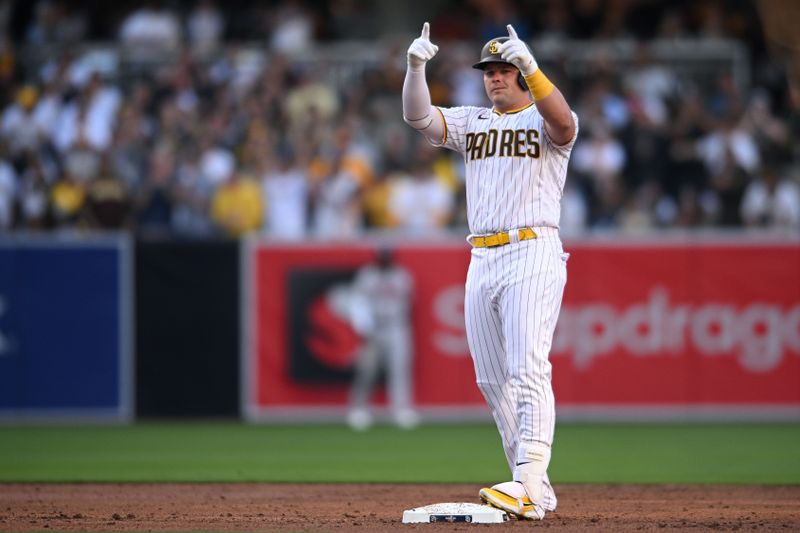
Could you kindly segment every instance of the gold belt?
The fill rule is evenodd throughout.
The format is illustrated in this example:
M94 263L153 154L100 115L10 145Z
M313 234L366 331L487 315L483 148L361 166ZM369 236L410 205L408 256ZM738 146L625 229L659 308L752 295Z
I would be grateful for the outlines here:
M511 232L518 231L518 241L523 241L537 238L537 234L530 228L521 228L521 229L495 233L490 235L480 236L475 236L470 238L470 242L473 247L481 248L502 246L511 243Z

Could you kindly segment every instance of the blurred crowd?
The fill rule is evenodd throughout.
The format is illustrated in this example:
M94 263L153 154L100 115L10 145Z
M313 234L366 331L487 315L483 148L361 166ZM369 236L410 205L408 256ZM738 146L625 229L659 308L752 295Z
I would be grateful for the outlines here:
M194 237L256 234L283 239L349 239L371 229L429 234L466 226L462 163L456 154L432 148L402 122L400 95L405 69L405 51L413 33L391 40L368 34L370 3L353 0L322 2L291 0L257 3L245 10L225 10L213 1L135 4L120 15L111 35L112 55L81 53L96 38L91 15L62 0L38 0L23 27L14 27L16 2L0 0L0 226L1 230L126 229L139 233ZM787 83L785 68L762 34L759 15L748 2L699 1L685 2L590 0L522 2L472 0L431 2L432 40L441 47L428 72L434 103L447 106L487 104L480 73L471 68L484 40L505 33L505 24L513 23L523 39L551 50L578 40L620 40L636 43L632 61L622 66L606 53L597 53L583 72L571 72L565 57L540 62L580 117L581 133L572 155L560 223L565 234L597 229L645 231L657 228L762 226L800 231L800 89ZM744 85L726 68L704 84L654 58L653 42L699 43L731 38L746 45L750 76ZM310 56L346 38L356 24L361 45L371 42L377 58L336 80ZM242 46L257 36L262 48Z

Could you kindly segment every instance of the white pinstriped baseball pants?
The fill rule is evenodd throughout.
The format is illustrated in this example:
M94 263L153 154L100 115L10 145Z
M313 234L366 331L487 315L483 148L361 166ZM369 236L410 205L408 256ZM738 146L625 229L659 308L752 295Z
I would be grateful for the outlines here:
M555 413L549 353L566 281L566 261L569 255L564 253L557 229L552 228L534 228L539 238L494 248L473 248L466 284L465 313L467 338L474 365L477 383L490 408L500 434L508 464L512 471L525 444L537 442L552 446L554 433ZM557 499L545 475L544 505L546 510L555 510Z

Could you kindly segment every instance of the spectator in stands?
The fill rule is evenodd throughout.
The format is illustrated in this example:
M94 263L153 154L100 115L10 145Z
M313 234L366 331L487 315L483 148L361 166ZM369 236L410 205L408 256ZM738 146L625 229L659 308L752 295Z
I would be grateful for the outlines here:
M264 234L273 238L285 240L300 240L306 237L308 213L308 178L304 170L307 166L307 157L301 144L298 148L300 157L295 154L295 150L287 144L282 144L271 159L266 155L262 168L261 183L265 215L264 222Z
M314 41L314 22L312 14L302 3L296 0L285 0L277 5L269 14L268 24L270 37L269 41L271 50L292 57L296 54L310 49Z
M18 185L17 198L18 203L16 227L32 230L42 230L47 229L49 222L49 185L51 179L47 178L48 172L42 158L38 157L36 153L28 153L25 157L25 161L21 166L22 170L17 181Z
M338 127L326 144L321 147L318 154L310 164L309 175L311 188L310 193L313 207L312 216L312 230L314 235L320 238L335 239L353 238L363 230L362 191L373 179L373 166L371 148L362 141L355 138L357 132L352 131L357 127L352 123L344 123Z
M705 192L705 196L707 211L714 223L728 227L741 226L740 207L746 185L752 178L752 174L744 170L741 166L737 165L735 156L729 149L725 155L725 163L716 173L712 174L709 184L709 189Z
M307 67L302 67L294 70L295 85L289 89L285 96L283 107L288 128L288 135L294 138L302 138L308 141L307 133L312 133L316 136L327 133L327 126L332 123L341 110L340 105L340 100L333 87L319 78L317 74ZM312 137L310 141L321 141L321 139Z
M16 48L9 34L4 32L0 32L0 99L6 93L13 84L14 75L17 70L17 65Z
M630 99L635 101L634 105L638 106L650 122L657 126L665 125L669 117L667 102L673 98L677 91L677 80L672 70L654 60L649 44L643 42L638 45L634 64L625 73L623 82Z
M27 42L36 46L42 46L56 43L55 35L58 27L58 15L55 3L50 0L40 0L35 3L33 11L33 19L27 29L25 39Z
M386 174L390 174L401 171L406 171L409 163L415 156L415 145L411 138L407 134L407 129L396 127L384 129L381 145L383 146L382 161L382 173Z
M182 35L181 27L177 17L174 13L164 8L161 2L157 0L149 0L141 7L131 13L122 23L120 30L120 42L133 61L148 61L162 60L177 52L181 43Z
M392 188L397 177L400 173L396 169L391 172L384 172L377 174L363 193L362 200L362 207L364 214L364 220L367 228L371 228L386 229L392 226L389 209L389 201Z
M679 192L685 184L695 188L704 187L708 181L708 172L700 154L697 149L699 141L711 128L711 122L705 111L697 90L693 89L685 92L682 104L671 121L667 130L668 142L669 162L662 179L661 186L664 193L669 195L671 200L679 196ZM662 223L668 224L672 217L661 217ZM667 203L661 203L662 207L666 208Z
M114 174L107 160L102 163L99 175L87 183L86 190L85 207L84 214L87 227L92 229L107 230L119 230L128 226L131 206L131 199L130 194L124 182Z
M73 157L67 161L62 177L52 186L50 193L50 206L55 226L59 228L66 228L77 229L82 218L86 194L86 185L91 177L87 174L92 171L88 158L78 157Z
M744 110L743 97L739 88L731 73L723 73L717 78L715 89L709 96L706 105L713 118L718 119L724 119L725 117L740 116Z
M148 171L142 184L139 188L134 199L134 212L137 228L140 233L151 235L167 235L171 232L172 214L175 201L173 186L175 170L175 162L174 147L167 142L163 141L154 149L150 158Z
M179 152L178 157L174 192L176 201L172 214L172 227L176 234L185 236L198 237L209 237L215 234L215 228L211 220L210 213L211 199L214 193L215 187L202 173L198 163L198 154L195 146L186 146Z
M589 130L588 138L576 144L575 150L572 159L572 167L574 171L586 177L593 188L600 188L619 180L627 159L627 154L621 142L614 137L609 127L604 122L597 122L585 128Z
M770 97L766 91L755 91L751 96L749 103L744 115L741 125L744 130L748 131L757 145L759 153L763 155L765 159L782 162L787 161L790 154L792 140L789 135L787 124L772 113Z
M613 132L618 132L629 125L631 118L631 112L628 104L618 88L613 86L613 77L608 73L600 71L590 80L583 97L580 101L579 115L584 122L591 124L601 121L607 124Z
M661 183L675 178L667 173L667 168L669 164L669 141L667 124L654 122L641 104L641 100L634 99L629 101L629 108L631 120L629 124L620 134L626 152L626 161L623 176L627 194L634 195L636 189L648 182L653 181Z
M708 201L703 202L705 208L701 209L701 195L696 187L687 184L683 186L679 192L677 201L675 202L674 215L670 212L671 206L661 204L662 211L661 216L673 216L673 222L676 227L687 228L695 227L707 224L707 220L704 219L704 211L709 212L713 210Z
M618 176L614 176L613 179L597 183L594 192L594 203L591 214L592 226L598 228L609 229L613 229L620 226L622 222L622 215L623 209L628 198L622 183Z
M394 226L409 234L429 235L446 227L452 216L454 205L454 198L450 189L435 176L432 165L433 155L428 148L418 160L412 163L411 171L396 180L390 192L389 205L390 218Z
M736 114L729 114L718 120L718 126L700 139L697 143L696 148L708 171L712 176L721 174L729 163L748 173L754 173L760 165L760 153L751 133L740 126L740 117Z
M10 150L10 155L17 155L27 150L35 150L40 143L39 132L34 109L38 98L38 89L32 85L25 85L17 90L15 102L5 108L0 117L0 141L8 146Z
M617 221L620 230L631 233L644 233L656 227L657 223L655 207L661 192L658 184L655 180L650 180L639 187L631 194L629 194L619 214Z
M207 59L217 52L220 47L225 27L225 20L222 13L213 0L200 0L195 5L187 17L186 30L190 52L197 59Z
M227 173L222 182L216 189L211 200L211 219L224 234L234 237L239 237L255 231L261 227L263 216L263 208L260 188L253 177L232 166Z
M214 133L210 131L206 131L203 135L200 141L201 145L200 162L200 171L203 177L214 189L229 179L233 172L236 163L234 154L221 142L214 139Z
M471 68L475 60L474 53L466 50L462 51L457 49L447 49L442 52L451 54L453 63L449 79L449 84L453 88L451 96L450 103L455 106L475 106L484 105L486 99L484 86L481 78L475 75L475 69Z
M53 132L55 145L62 153L66 152L77 143L84 143L98 152L102 152L109 148L112 141L117 111L121 100L120 92L116 88L107 86L102 80L99 74L95 73L91 78L87 87L77 95L76 99L62 108L57 121L57 125Z
M40 94L33 111L33 119L37 133L37 147L50 142L52 135L54 125L62 109L62 105L63 97L61 88L57 80L51 80L44 83Z
M745 225L753 227L783 228L793 230L800 230L800 186L794 181L785 176L781 176L779 169L771 165L767 165L762 170L759 177L747 185L741 205L741 217Z
M584 193L574 177L568 175L561 202L561 215L559 223L559 230L562 235L572 235L579 234L585 230L588 226L589 218L589 208L585 193Z
M77 44L85 37L88 22L85 14L73 6L68 6L65 2L56 0L39 0L36 4L34 10L34 19L26 32L26 42L31 45L39 47L53 45Z
M109 163L112 172L124 182L129 191L136 191L142 183L148 162L148 132L151 127L150 121L134 98L123 105L118 121L118 125L112 144L108 151Z

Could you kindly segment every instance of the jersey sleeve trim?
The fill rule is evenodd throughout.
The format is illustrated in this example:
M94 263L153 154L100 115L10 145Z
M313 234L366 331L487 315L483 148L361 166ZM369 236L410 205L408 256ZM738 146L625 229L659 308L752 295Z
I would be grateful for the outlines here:
M445 119L444 115L439 107L436 107L436 109L439 113L442 119L443 127L443 132L441 144L443 145L446 143L447 139L447 123Z
M439 147L445 146L447 141L448 133L447 122L443 113L438 106L433 106L439 113L441 117L443 126L443 130L441 142L436 141L427 136L425 136L428 141L432 146Z

